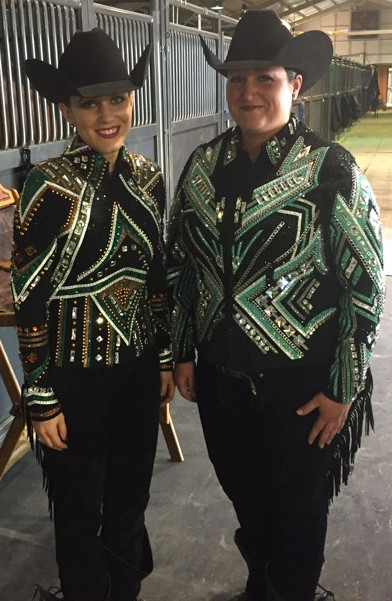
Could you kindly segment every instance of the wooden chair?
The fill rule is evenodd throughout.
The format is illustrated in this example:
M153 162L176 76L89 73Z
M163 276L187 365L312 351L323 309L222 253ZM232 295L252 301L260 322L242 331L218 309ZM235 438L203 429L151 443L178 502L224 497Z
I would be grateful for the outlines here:
M5 348L0 339L0 374L12 403L10 414L12 416L7 433L0 448L0 480L5 472L19 459L29 450L30 446L27 436L21 402L21 390L18 382L7 355ZM9 312L0 312L0 328L14 325L14 314Z
M0 448L0 480L8 469L29 450L30 446L27 437L21 402L21 390L3 344L0 339L0 376L4 383L12 404L10 411L10 424L6 435ZM172 461L182 462L184 458L170 414L169 406L160 409L160 424L169 453ZM19 195L15 189L9 190L0 185L0 209L6 208L17 202ZM14 326L14 312L0 311L0 328ZM10 261L0 261L0 269L9 272L11 265Z
M7 433L0 448L0 480L5 472L19 459L29 450L30 446L28 442L21 403L21 392L20 387L9 360L3 344L0 339L0 376L4 384L12 403L10 411L10 417L5 421L10 422ZM0 183L0 210L7 208L16 203L19 197L17 190L13 189L6 189ZM14 325L14 313L7 311L0 311L0 328L5 327L9 327ZM0 260L0 270L9 272L11 267L11 262L8 260Z
M160 424L165 441L168 448L171 460L176 462L180 462L184 461L184 457L178 440L172 419L170 413L169 404L164 407L160 409Z

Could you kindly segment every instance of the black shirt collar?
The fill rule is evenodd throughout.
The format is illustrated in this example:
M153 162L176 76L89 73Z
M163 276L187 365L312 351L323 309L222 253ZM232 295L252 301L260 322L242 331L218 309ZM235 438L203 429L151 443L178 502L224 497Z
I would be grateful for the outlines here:
M109 163L105 157L87 145L77 133L71 140L69 144L64 151L63 156L69 159L76 169L82 174L85 179L89 179L90 183L97 188L100 184L105 176L109 176ZM118 171L124 163L130 164L129 154L124 144L120 149L118 157L116 162L115 171Z
M274 165L280 164L284 153L284 149L291 146L298 129L298 125L299 121L297 116L292 114L289 120L276 135L269 139L262 147L259 155L255 162L255 164L266 160ZM245 159L244 153L247 157L247 153L241 148L241 129L237 126L230 131L230 138L226 146L223 162L225 166L229 164L237 158Z

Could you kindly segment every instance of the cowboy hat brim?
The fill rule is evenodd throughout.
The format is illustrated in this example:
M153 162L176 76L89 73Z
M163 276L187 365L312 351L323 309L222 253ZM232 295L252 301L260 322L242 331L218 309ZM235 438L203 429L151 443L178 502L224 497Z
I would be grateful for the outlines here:
M249 60L227 61L221 62L208 47L204 39L200 35L203 51L206 59L209 65L221 74L227 77L228 71L240 69L249 70L264 68L270 66L281 66L287 69L291 69L302 75L303 79L301 87L301 94L312 87L320 78L328 66L332 58L333 52L333 47L330 38L324 33L320 31L310 31L302 34L289 40L277 54L273 58L268 60L256 59Z
M118 80L103 82L82 86L78 86L60 70L45 62L38 59L27 59L25 62L25 71L34 89L42 96L51 102L56 103L66 100L72 95L84 97L95 97L131 91L141 88L143 84L148 68L151 52L151 45L149 44L145 49L130 75L127 79Z

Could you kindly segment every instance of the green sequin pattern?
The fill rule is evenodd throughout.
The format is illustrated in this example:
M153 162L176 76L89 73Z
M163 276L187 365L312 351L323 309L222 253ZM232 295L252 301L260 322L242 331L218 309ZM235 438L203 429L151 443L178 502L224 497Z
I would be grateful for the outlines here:
M295 120L265 145L265 161L273 175L266 182L264 173L260 172L260 182L250 194L231 199L220 194L216 184L228 169L236 169L239 139L238 130L228 132L195 151L181 179L171 214L168 249L168 279L172 302L173 335L177 360L188 360L213 337L217 326L227 319L253 343L255 351L265 358L259 363L274 367L287 365L287 361L317 362L317 347L322 358L324 347L336 346L331 362L329 389L336 400L349 403L357 396L364 384L383 306L385 293L382 265L382 238L377 206L370 186L350 155L337 145L326 142Z

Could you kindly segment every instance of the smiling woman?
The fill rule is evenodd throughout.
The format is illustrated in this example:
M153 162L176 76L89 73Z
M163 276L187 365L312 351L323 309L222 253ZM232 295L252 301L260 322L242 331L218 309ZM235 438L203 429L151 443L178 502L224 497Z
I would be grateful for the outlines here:
M60 110L69 123L75 126L79 134L84 141L102 155L109 163L109 173L112 173L120 149L124 143L131 127L134 95L130 92L124 92L110 96L87 98L72 95L67 103L59 103Z
M333 47L326 33L311 30L295 38L273 11L247 11L236 26L225 61L221 62L202 42L207 62L227 79L227 101L236 126L197 148L189 158L181 177L169 224L168 267L172 308L176 383L183 397L197 401L208 452L223 488L233 503L239 523L234 539L249 568L245 591L234 599L245 601L333 601L333 594L317 587L323 563L329 498L348 477L352 459L360 444L362 423L372 421L370 359L384 300L381 231L377 206L370 186L347 150L319 136L291 113L292 98L313 86L329 65Z
M289 120L293 100L297 97L302 84L302 75L290 76L284 68L279 66L270 66L263 69L249 70L229 71L227 81L227 94L228 107L232 117L241 129L243 146L252 160L257 158L263 143L277 133Z
M19 343L25 378L24 391L30 438L36 444L54 511L57 561L62 590L67 601L136 601L143 579L152 571L152 556L144 520L156 446L160 407L173 399L172 358L167 309L162 226L165 203L165 188L160 168L152 160L130 152L123 146L131 126L134 90L142 86L151 52L147 47L129 76L117 45L100 29L76 33L60 58L58 68L33 58L26 61L26 72L34 88L47 99L57 104L65 117L77 130L62 156L37 166L30 172L16 211L12 265L12 287ZM60 597L38 587L39 601Z

